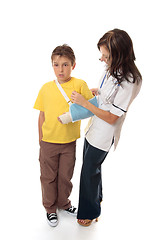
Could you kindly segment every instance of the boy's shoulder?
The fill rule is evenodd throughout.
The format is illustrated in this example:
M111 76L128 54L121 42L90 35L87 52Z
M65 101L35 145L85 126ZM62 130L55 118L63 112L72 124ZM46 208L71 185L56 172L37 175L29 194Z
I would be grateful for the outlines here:
M78 78L72 77L73 80L75 84L81 86L86 83L84 80Z
M54 81L51 81L44 83L41 88L42 92L43 91L50 89L51 86L52 88L53 82Z
M44 88L51 86L53 82L54 81L51 81L44 83L42 87L46 87Z

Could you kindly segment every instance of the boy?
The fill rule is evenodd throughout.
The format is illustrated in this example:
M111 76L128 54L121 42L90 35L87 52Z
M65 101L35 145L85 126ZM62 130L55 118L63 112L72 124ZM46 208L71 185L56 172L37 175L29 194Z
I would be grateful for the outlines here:
M47 220L50 226L56 227L58 223L57 209L62 209L73 215L77 215L77 209L71 205L69 198L72 188L71 178L72 178L75 162L76 141L80 136L80 121L74 123L70 123L66 125L61 124L58 120L58 116L69 110L69 106L56 85L54 80L43 85L39 93L34 106L35 109L40 110L38 125L39 129L40 157L39 155L41 174L41 183L43 204L47 213ZM53 68L58 82L59 82L69 98L71 98L72 91L75 91L81 94L87 99L93 98L93 96L86 83L82 80L71 77L71 73L75 66L75 56L73 50L67 45L63 45L55 48L51 57Z

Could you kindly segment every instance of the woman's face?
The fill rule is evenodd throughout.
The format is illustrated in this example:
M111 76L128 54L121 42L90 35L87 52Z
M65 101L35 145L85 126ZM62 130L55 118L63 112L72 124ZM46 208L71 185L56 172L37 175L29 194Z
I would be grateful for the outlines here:
M111 66L111 62L112 62L110 54L108 50L105 46L101 46L100 49L100 51L102 55L100 59L103 63L103 61L110 67Z

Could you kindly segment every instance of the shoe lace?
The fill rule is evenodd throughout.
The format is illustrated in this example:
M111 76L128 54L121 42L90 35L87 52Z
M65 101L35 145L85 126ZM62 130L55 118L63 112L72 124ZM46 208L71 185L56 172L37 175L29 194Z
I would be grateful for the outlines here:
M73 212L77 209L73 206L72 206L68 209L72 212Z
M57 218L57 214L55 213L50 213L49 215L48 213L48 218L51 220Z

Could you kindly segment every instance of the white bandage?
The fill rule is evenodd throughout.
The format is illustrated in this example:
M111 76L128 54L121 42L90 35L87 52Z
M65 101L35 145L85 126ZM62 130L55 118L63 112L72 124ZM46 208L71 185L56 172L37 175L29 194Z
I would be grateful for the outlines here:
M62 124L67 124L71 122L72 122L72 118L70 112L67 112L59 116L60 120L61 120Z

